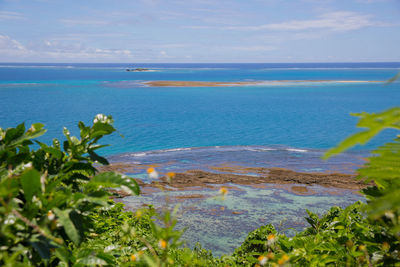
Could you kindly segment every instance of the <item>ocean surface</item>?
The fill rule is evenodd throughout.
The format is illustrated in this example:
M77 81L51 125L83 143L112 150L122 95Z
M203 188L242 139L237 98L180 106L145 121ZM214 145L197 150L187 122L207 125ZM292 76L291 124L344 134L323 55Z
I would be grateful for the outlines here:
M41 139L48 142L54 137L62 137L63 125L77 135L77 122L81 120L88 124L98 112L114 116L116 127L124 138L117 134L105 140L111 147L103 150L103 154L110 155L131 152L178 148L224 146L240 146L257 145L261 146L280 145L295 148L325 149L331 147L356 130L355 124L358 120L348 114L352 112L376 112L399 104L400 86L398 82L387 85L380 83L309 83L227 87L145 87L141 82L158 80L211 81L323 80L386 80L394 76L400 69L400 63L360 63L266 64L21 64L10 64L2 63L0 67L0 128L12 127L24 121L27 125L36 122L44 123L49 132ZM362 149L369 149L393 137L391 133L385 133ZM148 67L155 72L127 72L126 68Z
M113 145L101 151L112 162L126 162L146 165L157 164L159 172L204 169L225 164L260 167L282 167L299 171L320 172L324 171L353 172L374 147L394 138L394 131L385 131L365 146L356 148L338 157L325 161L319 159L324 152L355 131L357 119L349 113L368 112L378 112L400 104L400 85L399 81L389 84L383 82L397 74L400 69L400 63L314 63L292 64L62 64L0 63L0 128L7 128L25 122L28 128L31 123L40 122L45 124L48 131L40 140L49 143L53 137L63 139L62 130L65 125L73 134L78 135L77 124L80 120L89 124L97 113L101 113L113 116L118 133L106 138L101 142ZM305 207L320 214L333 205L345 206L363 198L351 192L328 192L323 188L315 187L313 195L301 196L293 194L284 188L255 188L243 186L237 186L222 204L211 197L219 190L201 189L201 193L211 196L201 201L188 199L184 201L180 227L188 227L185 237L191 247L197 241L217 255L230 252L243 241L248 232L266 223L301 230L305 225ZM257 81L258 85L215 87L148 87L144 82L157 80L234 82ZM132 209L145 202L160 206L165 193L161 192L139 197L129 197L123 200ZM317 80L321 82L269 83L277 80ZM126 68L150 68L150 72L126 72ZM143 172L131 174L151 182ZM357 83L325 82L326 80L347 81L365 81ZM199 194L197 190L185 193ZM222 212L221 205L227 208ZM234 216L233 211L240 212Z

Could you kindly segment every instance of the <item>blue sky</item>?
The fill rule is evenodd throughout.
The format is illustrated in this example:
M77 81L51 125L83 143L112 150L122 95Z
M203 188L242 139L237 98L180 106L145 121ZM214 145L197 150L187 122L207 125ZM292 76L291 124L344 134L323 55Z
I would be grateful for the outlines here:
M198 0L87 0L83 1L31 0L0 0L0 62L179 62L347 62L400 61L400 0L395 0Z

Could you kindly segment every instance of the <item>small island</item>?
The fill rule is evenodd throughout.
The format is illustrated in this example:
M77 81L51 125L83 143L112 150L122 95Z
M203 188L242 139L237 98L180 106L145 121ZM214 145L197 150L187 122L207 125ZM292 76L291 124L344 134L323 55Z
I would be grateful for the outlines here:
M135 68L133 69L126 69L126 71L131 72L147 72L152 70L145 68Z

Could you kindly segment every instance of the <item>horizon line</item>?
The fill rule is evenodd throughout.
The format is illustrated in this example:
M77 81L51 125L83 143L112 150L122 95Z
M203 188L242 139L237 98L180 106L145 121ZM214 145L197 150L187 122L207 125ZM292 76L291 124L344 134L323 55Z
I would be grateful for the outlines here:
M0 64L339 64L369 63L400 63L400 61L348 61L326 62L321 61L319 62L33 62L27 61L29 62L0 62Z

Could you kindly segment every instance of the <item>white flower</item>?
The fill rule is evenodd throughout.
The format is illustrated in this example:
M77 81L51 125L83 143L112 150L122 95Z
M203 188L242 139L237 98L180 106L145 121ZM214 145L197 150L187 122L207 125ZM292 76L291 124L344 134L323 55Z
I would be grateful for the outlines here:
M47 216L50 221L51 219L51 221L55 219L55 217L54 213L50 210L49 212L48 210Z
M24 169L29 168L33 167L32 166L32 164L33 163L29 162L28 163L23 165L23 167Z
M113 122L112 118L107 116L103 114L97 114L94 119L93 122L93 123L97 123L99 122L101 123L112 124Z

